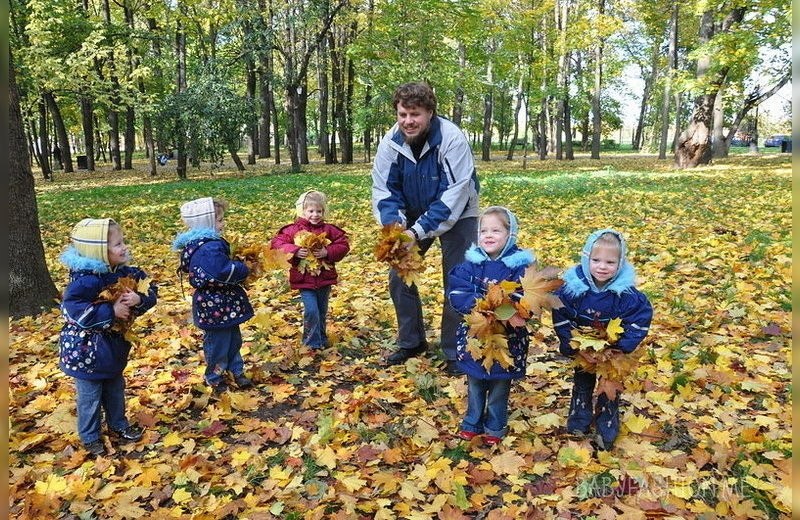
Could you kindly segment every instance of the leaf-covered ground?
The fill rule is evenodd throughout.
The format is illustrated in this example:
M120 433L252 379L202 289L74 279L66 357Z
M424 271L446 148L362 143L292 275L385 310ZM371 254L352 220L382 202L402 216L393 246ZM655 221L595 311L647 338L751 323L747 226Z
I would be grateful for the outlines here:
M655 306L654 323L637 372L623 395L622 433L612 452L597 452L589 440L569 436L564 430L571 380L569 364L558 355L549 319L544 320L531 350L527 377L512 387L510 433L500 446L487 447L455 437L465 406L465 381L444 376L441 359L433 352L397 367L385 367L381 358L394 347L394 314L388 297L386 268L374 261L372 249L379 236L369 208L370 182L367 166L312 167L305 174L231 173L197 176L187 182L132 176L81 176L37 187L42 235L56 285L63 288L67 274L57 261L72 225L84 216L109 216L121 222L138 264L160 283L158 306L133 325L143 340L134 348L126 374L129 417L147 428L143 441L133 444L108 443L113 455L93 460L78 446L72 381L57 369L57 338L62 322L57 309L34 318L10 320L10 513L14 518L599 518L789 518L791 509L791 170L789 158L740 157L697 170L681 172L645 158L571 162L479 164L483 204L505 204L517 213L521 222L520 244L535 249L543 265L570 266L589 231L611 225L628 235L641 286ZM295 196L311 186L329 193L332 220L350 232L352 252L340 265L340 283L332 294L329 328L335 345L314 356L299 345L300 301L287 285L285 273L273 272L249 290L258 316L244 326L244 356L258 387L212 400L202 382L201 335L190 323L189 284L175 276L177 260L169 245L180 228L179 203L198 196L223 196L231 202L227 230L242 242L265 242L292 219ZM422 288L430 341L435 343L441 296L438 248L429 253Z

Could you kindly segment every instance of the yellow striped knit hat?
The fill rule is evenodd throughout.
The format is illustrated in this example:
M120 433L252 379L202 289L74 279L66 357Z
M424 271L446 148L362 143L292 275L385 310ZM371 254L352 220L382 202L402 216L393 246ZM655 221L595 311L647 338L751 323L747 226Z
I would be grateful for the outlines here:
M108 254L108 231L110 226L117 223L112 219L108 218L99 219L85 218L75 225L70 235L73 247L77 250L80 255L89 258L101 261L109 265Z
M190 229L201 229L206 228L215 229L215 214L214 199L211 197L204 197L187 202L182 205L180 209L181 218Z

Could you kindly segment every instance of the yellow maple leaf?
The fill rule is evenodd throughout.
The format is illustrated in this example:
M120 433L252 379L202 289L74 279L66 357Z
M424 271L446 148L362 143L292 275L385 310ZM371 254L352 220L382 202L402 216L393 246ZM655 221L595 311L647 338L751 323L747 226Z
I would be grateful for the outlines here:
M172 499L179 504L187 502L192 499L192 495L186 489L182 488L176 488L172 495Z
M624 329L621 324L622 322L621 318L615 318L610 320L606 327L606 333L608 338L608 342L612 344L616 343L622 333L624 333Z
M653 422L648 418L643 416L632 414L631 416L625 419L624 423L628 430L634 433L639 434L647 428Z

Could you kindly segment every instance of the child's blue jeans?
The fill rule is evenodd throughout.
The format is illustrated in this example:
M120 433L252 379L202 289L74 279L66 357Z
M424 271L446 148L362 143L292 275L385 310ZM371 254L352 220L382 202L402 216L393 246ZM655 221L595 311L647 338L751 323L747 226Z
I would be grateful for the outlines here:
M206 364L205 379L208 384L214 386L220 383L226 371L230 371L235 377L244 373L244 363L240 352L242 343L242 338L239 325L227 328L207 330L205 332L203 346Z
M501 438L505 436L508 430L508 404L511 384L511 380L507 379L490 380L480 379L468 376L468 402L466 415L462 422L461 429L467 431Z
M302 343L313 349L318 349L327 346L328 339L326 332L326 323L329 297L332 286L326 286L316 289L301 289L300 294L303 305L303 336Z
M106 422L109 428L116 431L125 430L129 425L125 412L125 383L122 373L113 378L97 380L75 379L77 412L78 434L81 441L84 445L99 440L101 436L102 413L104 410Z

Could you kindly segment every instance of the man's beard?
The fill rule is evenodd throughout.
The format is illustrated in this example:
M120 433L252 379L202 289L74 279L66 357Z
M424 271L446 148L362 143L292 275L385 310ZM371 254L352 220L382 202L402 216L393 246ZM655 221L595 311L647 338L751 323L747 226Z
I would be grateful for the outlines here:
M429 134L429 127L415 136L410 137L404 133L404 139L405 143L412 147L415 145L421 145L426 141Z

